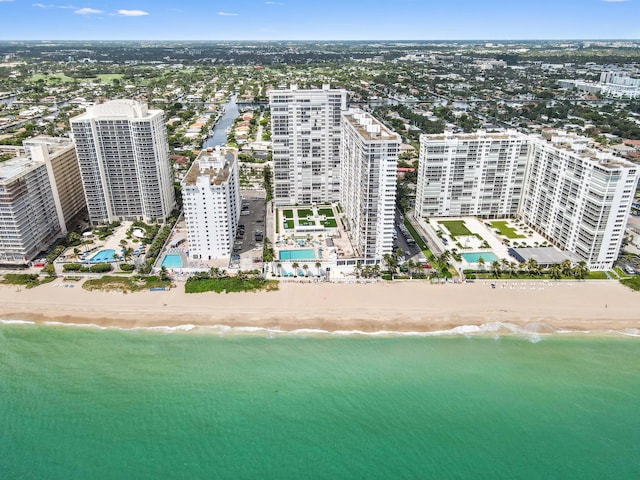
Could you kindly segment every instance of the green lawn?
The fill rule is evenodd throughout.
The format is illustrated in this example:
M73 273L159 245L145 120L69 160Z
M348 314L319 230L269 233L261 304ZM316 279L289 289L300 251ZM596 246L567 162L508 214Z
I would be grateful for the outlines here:
M331 208L318 208L318 214L329 218L330 217L334 217L333 209Z
M625 278L620 280L621 283L630 288L637 291L640 291L640 276L633 276L635 277Z
M287 219L291 219L294 217L293 210L287 209L286 210L282 210L283 217Z
M74 79L68 76L63 73L58 73L54 74L46 75L42 73L37 73L39 74L34 74L31 78L31 82L36 82L39 80L45 80L47 84L56 83L69 83L74 81Z
M407 228L411 234L414 240L421 250L425 251L429 251L427 245L420 235L417 232L409 220L405 216L404 220L404 224Z
M526 236L524 235L517 234L514 228L509 226L507 221L495 221L491 222L491 226L495 229L499 231L501 235L511 239L520 238L526 238Z
M292 220L286 220L284 221L284 225L285 229L293 229L294 227L294 220L290 219Z
M313 214L312 210L308 209L299 209L298 208L297 213L298 218L305 218L313 215Z
M337 227L337 223L335 219L333 218L327 218L327 219L321 222L324 227L329 228L335 228Z
M192 293L212 292L220 293L261 291L259 290L271 291L278 290L278 282L274 280L266 280L262 278L253 278L243 279L236 277L227 277L223 278L217 278L201 279L189 278L185 284L185 293Z
M453 237L462 236L469 236L473 235L471 231L467 228L463 220L452 220L448 221L442 221L438 222L446 228L450 233Z

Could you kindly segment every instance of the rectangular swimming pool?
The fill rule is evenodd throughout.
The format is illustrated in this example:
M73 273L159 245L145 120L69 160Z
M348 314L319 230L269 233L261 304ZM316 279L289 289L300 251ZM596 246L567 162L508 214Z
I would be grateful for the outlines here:
M93 263L110 262L114 261L115 254L115 250L111 249L104 249L106 250L101 250L94 255L89 259L89 263Z
M471 253L462 253L461 256L469 263L477 263L481 257L487 265L495 261L499 261L499 259L496 255L491 252L473 252Z
M299 249L295 250L279 250L279 260L283 261L300 260L312 260L316 258L314 249Z
M178 268L183 267L182 260L180 254L166 254L163 259L161 265L161 266L171 268Z

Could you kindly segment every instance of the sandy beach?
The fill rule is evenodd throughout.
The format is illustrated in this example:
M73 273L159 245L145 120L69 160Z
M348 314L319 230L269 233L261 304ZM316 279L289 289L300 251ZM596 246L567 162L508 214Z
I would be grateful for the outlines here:
M254 327L277 328L282 330L313 329L332 331L356 330L368 332L378 331L425 332L448 330L456 327L500 322L532 327L542 332L547 328L581 331L596 331L640 329L640 295L615 282L600 281L586 282L498 281L495 289L485 281L467 284L432 285L423 281L363 284L322 284L282 283L278 292L218 294L185 294L182 283L170 291L129 293L84 291L78 283L73 288L65 287L57 281L31 290L4 285L0 286L0 319L99 325L126 328L190 325L226 325L232 327Z

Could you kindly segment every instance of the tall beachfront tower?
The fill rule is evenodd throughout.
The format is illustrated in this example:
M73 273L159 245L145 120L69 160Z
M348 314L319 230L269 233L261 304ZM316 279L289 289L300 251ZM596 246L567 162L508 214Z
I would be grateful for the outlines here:
M229 148L203 150L193 163L182 183L183 204L189 250L189 256L194 259L208 260L230 256L238 226L241 204L239 189L239 180L237 150Z
M40 253L50 248L54 241L62 236L61 226L46 165L44 161L23 157L19 157L0 163L0 264L26 265Z
M87 209L77 157L73 142L69 138L40 136L23 142L27 155L34 160L44 162L50 181L62 233L66 235L68 231L79 225L87 213Z
M479 216L491 218L504 218L516 216L522 192L528 155L529 137L514 131L507 131L496 133L479 132L472 134L420 135L420 155L415 207L416 213L423 217L442 216Z
M393 241L398 154L402 138L369 114L358 110L349 110L342 114L340 202L349 225L349 234L357 251L365 260L381 260L383 255L393 253Z
M274 171L274 201L277 206L337 202L340 197L340 133L341 113L346 107L346 91L342 89L331 89L329 85L325 85L320 89L299 90L294 86L285 90L273 90L269 92L271 119Z
M166 220L176 206L168 152L168 147L163 110L149 110L146 104L131 100L115 100L87 108L87 112L71 119L71 128L76 148L90 218L92 225L123 220L141 220L147 222Z
M528 167L520 210L521 217L535 230L561 249L573 252L586 261L590 269L597 270L611 269L619 253L639 176L640 167L615 156L612 151L598 148L588 138L554 132L541 137L531 137Z

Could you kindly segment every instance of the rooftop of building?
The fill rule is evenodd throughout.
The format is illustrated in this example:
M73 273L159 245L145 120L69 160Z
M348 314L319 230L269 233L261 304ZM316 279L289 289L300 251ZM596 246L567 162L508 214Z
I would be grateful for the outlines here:
M27 171L43 164L42 163L23 156L21 157L16 157L7 161L0 163L0 185L5 185L10 183L22 175Z
M220 185L228 180L233 163L237 161L237 150L229 148L211 148L201 151L184 178L183 185L196 185L198 178L202 176L208 176L210 185Z
M508 129L506 130L488 131L484 130L480 130L470 133L455 133L448 131L442 134L424 134L420 137L424 137L428 140L444 141L445 140L467 140L469 141L481 139L493 139L500 140L517 139L525 138L526 135L512 129Z
M95 118L106 119L127 119L131 120L142 119L149 119L163 112L162 110L149 109L146 103L128 99L118 99L108 101L104 103L87 107L86 112L70 119L71 122L91 119Z
M398 134L387 127L381 122L370 114L359 110L351 109L343 113L343 119L351 124L357 131L360 136L367 140L396 140L400 142L402 138Z
M42 135L28 139L23 141L23 146L28 150L32 146L46 146L48 151L50 154L73 146L73 142L70 138L62 137L54 137Z

